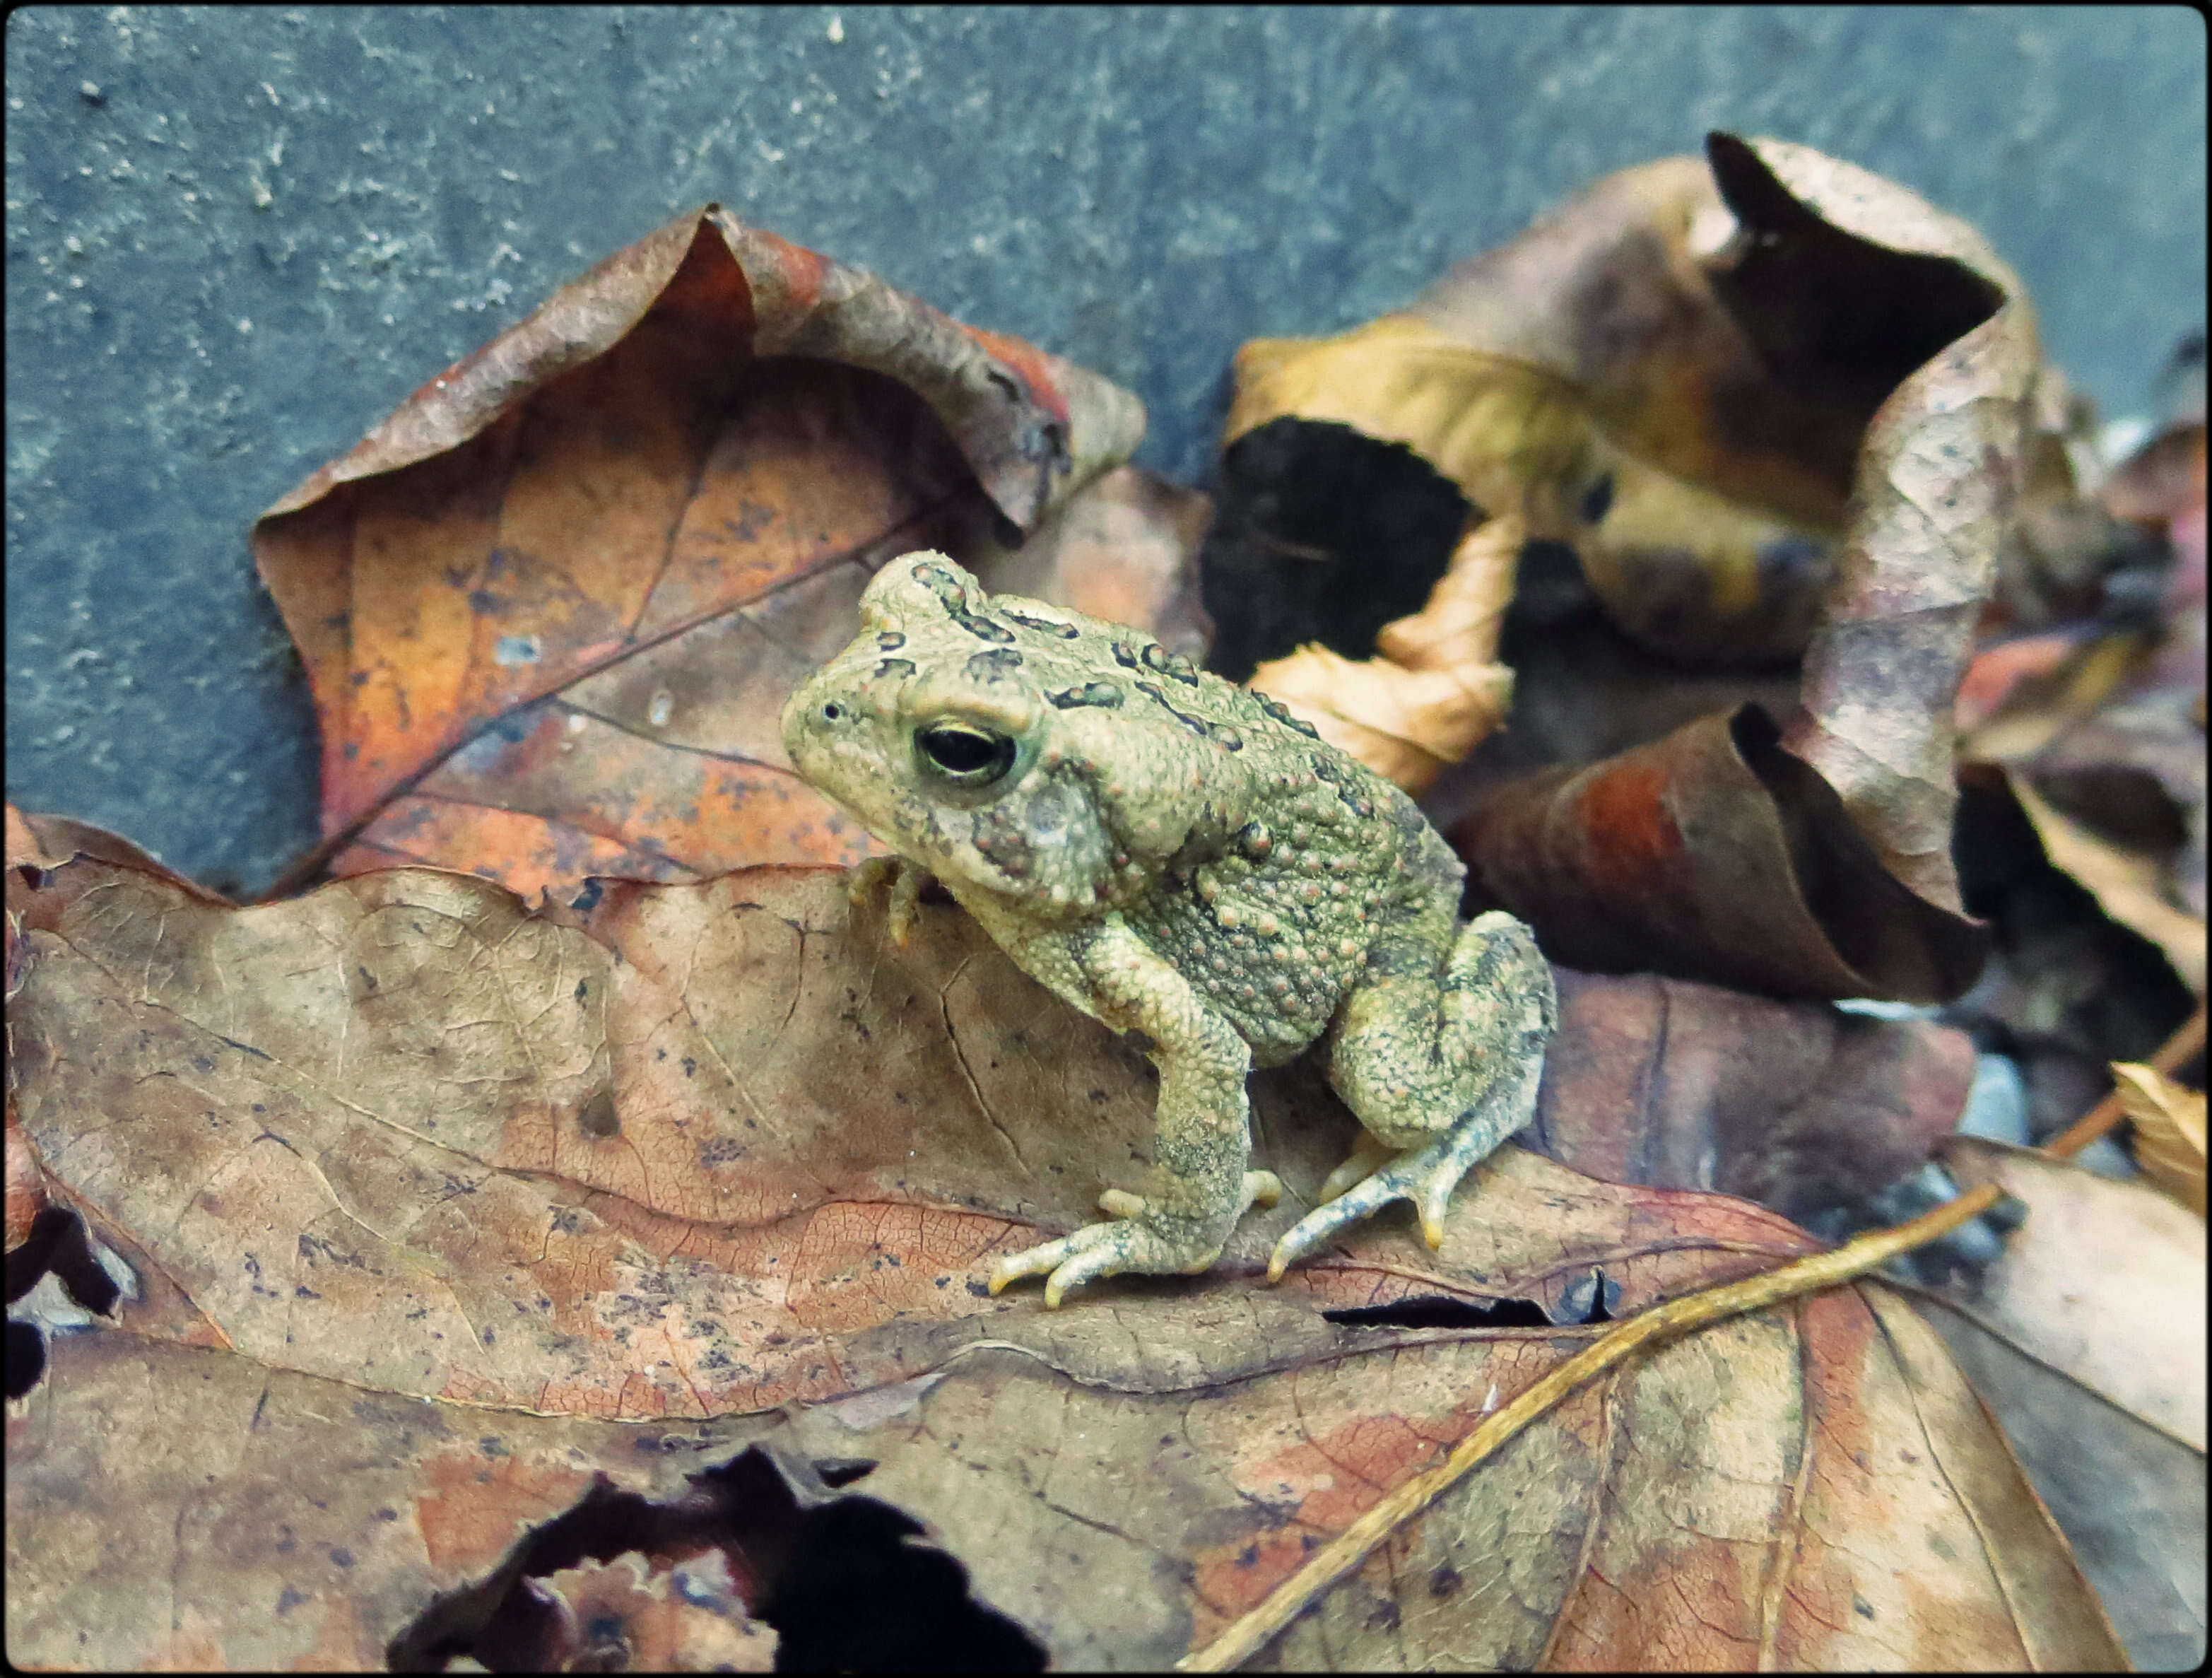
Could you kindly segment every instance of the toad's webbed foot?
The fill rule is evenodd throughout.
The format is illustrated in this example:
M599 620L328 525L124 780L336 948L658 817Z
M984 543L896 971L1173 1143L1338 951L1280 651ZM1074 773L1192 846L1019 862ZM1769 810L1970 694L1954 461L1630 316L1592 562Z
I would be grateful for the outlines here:
M1041 1274L1048 1276L1043 1301L1048 1309L1058 1309L1067 1290L1101 1277L1120 1274L1193 1274L1205 1271L1220 1254L1219 1242L1207 1240L1190 1220L1158 1216L1145 1197L1117 1189L1102 1195L1098 1205L1116 1221L1085 1225L1066 1237L1006 1257L994 1266L988 1285L994 1296L1016 1280ZM1228 1227L1253 1204L1272 1207L1282 1194L1280 1181L1270 1171L1246 1171L1243 1176L1240 1201Z
M1279 1280L1290 1265L1310 1255L1345 1230L1401 1198L1413 1202L1419 1216L1425 1244L1433 1250L1443 1246L1444 1218L1452 1194L1466 1174L1496 1146L1493 1139L1479 1127L1462 1127L1391 1158L1388 1149L1364 1136L1359 1149L1323 1185L1324 1203L1287 1231L1276 1244L1269 1261L1268 1280ZM1340 1180L1360 1173L1348 1186L1339 1187ZM1370 1169L1378 1157L1389 1158L1378 1169Z

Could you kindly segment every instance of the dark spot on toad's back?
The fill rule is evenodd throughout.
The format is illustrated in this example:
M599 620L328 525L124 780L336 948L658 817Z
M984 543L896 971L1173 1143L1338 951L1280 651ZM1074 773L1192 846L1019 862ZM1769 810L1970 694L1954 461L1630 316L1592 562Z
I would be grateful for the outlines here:
M1145 647L1140 656L1146 666L1188 685L1198 686L1199 678L1196 669L1187 660L1155 643Z
M1034 630L1054 635L1063 639L1078 639L1081 632L1074 626L1032 616L1002 606L1000 610L1003 616L1018 625Z
M1057 708L1065 709L1080 707L1115 708L1122 703L1122 695L1119 688L1109 683L1096 681L1048 694L1049 702Z
M1233 728L1215 725L1204 719L1185 713L1167 699L1163 690L1152 684L1140 682L1134 684L1137 690L1159 705L1186 727L1202 738L1217 739L1228 751L1242 750L1243 739Z
M966 662L966 671L970 678L981 681L988 681L1011 675L1023 667L1023 660L1019 653L1006 647L997 647L971 655Z

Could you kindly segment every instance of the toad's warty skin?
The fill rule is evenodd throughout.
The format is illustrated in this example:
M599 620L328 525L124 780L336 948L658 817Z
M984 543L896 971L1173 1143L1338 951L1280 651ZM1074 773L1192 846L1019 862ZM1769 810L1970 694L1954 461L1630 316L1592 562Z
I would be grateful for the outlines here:
M1018 597L992 597L945 556L923 551L891 561L863 594L860 636L801 684L782 713L783 741L799 772L915 866L864 869L863 883L893 878L895 933L912 919L920 869L936 878L1018 964L1072 1006L1118 1030L1142 1032L1160 1075L1153 1169L1140 1194L1110 1189L1099 1202L1112 1218L999 1262L990 1286L1044 1274L1048 1307L1079 1283L1121 1272L1197 1274L1212 1264L1243 1212L1282 1192L1273 1173L1250 1170L1246 1073L1322 1043L1331 1083L1365 1128L1358 1148L1322 1187L1322 1203L1280 1239L1269 1278L1395 1198L1413 1201L1431 1247L1439 1244L1448 1199L1465 1172L1528 1120L1556 1008L1552 976L1525 925L1502 912L1458 922L1462 866L1406 794L1326 743L1274 701L1199 670L1139 631Z

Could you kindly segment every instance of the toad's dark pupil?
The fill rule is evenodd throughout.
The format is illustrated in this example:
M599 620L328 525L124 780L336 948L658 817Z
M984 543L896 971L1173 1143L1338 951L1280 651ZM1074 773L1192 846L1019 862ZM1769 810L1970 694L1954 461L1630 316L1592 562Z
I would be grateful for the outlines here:
M937 769L952 779L970 784L985 784L1003 775L1012 765L1015 754L1015 743L1007 737L963 726L943 725L920 731L916 741L925 758Z
M841 707L834 702L823 705L821 714L825 720L833 721L839 720L842 714Z

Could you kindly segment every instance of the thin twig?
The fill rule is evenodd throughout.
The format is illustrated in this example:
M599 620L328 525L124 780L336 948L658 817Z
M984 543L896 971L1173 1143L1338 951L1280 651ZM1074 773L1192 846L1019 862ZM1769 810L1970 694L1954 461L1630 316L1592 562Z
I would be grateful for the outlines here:
M1528 1426L1589 1380L1656 1341L1809 1292L1849 1282L1964 1225L1994 1205L2003 1193L1996 1184L1984 1184L1905 1224L1863 1235L1842 1247L1799 1260L1758 1275L1666 1303L1631 1318L1543 1377L1485 1420L1437 1467L1401 1483L1206 1646L1177 1663L1179 1671L1221 1672L1237 1667L1364 1562L1388 1537ZM2043 1150L2059 1157L2070 1156L2112 1127L2120 1116L2116 1097L2110 1097ZM2171 1072L2203 1047L2206 1027L2202 1007L2150 1061L2160 1071Z

